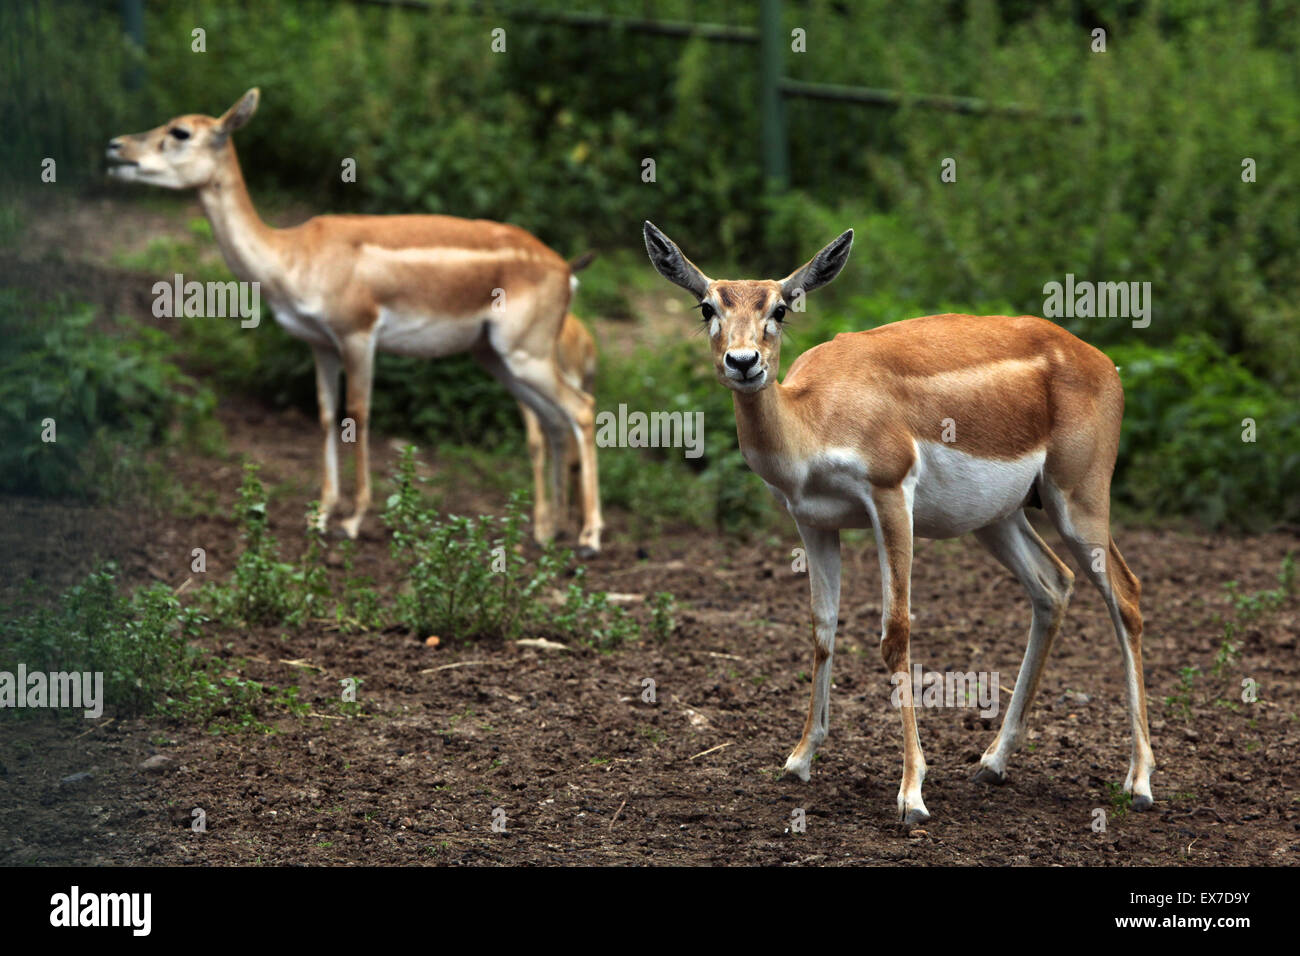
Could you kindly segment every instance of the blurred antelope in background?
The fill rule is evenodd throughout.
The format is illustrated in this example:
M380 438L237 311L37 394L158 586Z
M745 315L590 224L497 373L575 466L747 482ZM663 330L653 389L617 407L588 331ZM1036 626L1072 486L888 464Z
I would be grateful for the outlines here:
M195 189L229 269L242 281L257 281L278 322L292 335L310 344L315 358L319 412L324 438L319 526L323 530L339 499L336 435L340 369L347 374L346 412L356 427L356 496L354 513L341 524L348 536L356 537L371 501L368 446L370 401L375 350L432 358L469 352L530 411L551 450L551 501L565 501L566 451L574 444L580 468L583 516L577 551L584 557L599 552L602 527L594 436L594 402L589 392L573 384L558 365L557 350L575 281L568 262L529 233L512 225L434 215L322 215L292 228L274 229L262 222L249 198L231 136L256 112L260 91L252 89L219 118L195 114L179 116L150 131L112 139L107 152L115 178L173 189ZM557 515L548 502L541 470L536 468L534 536L541 542L555 536Z
M977 781L1003 782L1009 757L1024 741L1026 717L1072 590L1073 574L1035 533L1024 508L1041 506L1106 602L1123 659L1133 743L1125 789L1138 811L1152 806L1150 775L1153 769L1142 668L1140 587L1109 533L1109 488L1118 448L1124 398L1116 368L1104 354L1047 320L1033 317L934 315L837 336L796 358L783 383L776 381L783 324L794 301L833 280L847 261L854 233L848 230L783 280L717 281L708 278L651 222L644 223L644 241L655 269L696 298L710 340L716 377L732 391L739 445L747 462L794 518L807 552L813 623L813 678L810 704L801 739L785 763L785 771L807 781L814 753L828 734L830 673L840 598L840 528L873 528L883 587L881 652L890 673L910 680L910 582L914 537L952 538L969 532L1017 577L1031 598L1032 620L1026 652L1001 729L980 760ZM904 768L897 803L899 818L909 826L929 819L921 791L926 768L910 693L901 698Z
M594 382L597 369L597 355L595 341L586 326L572 313L567 313L557 345L557 362L561 373L573 387L587 394L594 394ZM545 484L547 444L543 430L535 414L521 402L520 409L525 425L527 446L536 486L541 487ZM567 496L569 482L576 477L579 508L585 508L580 471L580 454L576 441L570 438L566 446L564 470L566 477L565 492ZM557 517L535 511L535 524L561 526L567 522L567 501L558 498L555 504ZM581 257L570 264L577 272L587 264ZM540 499L534 508L549 508L549 502Z

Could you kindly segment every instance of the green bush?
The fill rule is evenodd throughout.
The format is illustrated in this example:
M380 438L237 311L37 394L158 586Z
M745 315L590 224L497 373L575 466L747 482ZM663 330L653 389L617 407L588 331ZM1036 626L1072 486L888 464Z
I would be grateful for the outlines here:
M393 532L391 550L404 582L396 594L382 595L371 580L352 575L355 549L351 542L341 542L341 578L329 570L321 537L313 530L307 530L307 545L299 562L285 560L269 528L265 492L254 465L247 464L234 516L241 529L242 549L229 580L204 587L203 602L215 623L225 627L284 627L296 630L329 620L345 631L373 631L393 623L421 636L435 635L462 640L490 638L510 640L531 635L557 637L608 650L639 634L636 622L603 593L585 588L583 568L573 567L573 553L556 547L543 548L532 562L525 558L525 519L521 494L513 495L502 517L441 515L425 503L417 486L413 446L406 446L395 477L396 490L388 499L384 519ZM657 629L670 617L667 596L658 598Z
M9 624L3 646L4 663L0 670L14 671L18 663L25 663L29 671L103 671L105 700L122 714L149 712L177 683L184 671L185 645L180 606L167 587L159 585L142 590L129 598L117 594L114 566L109 565L89 575L85 582L66 591L52 608L36 611Z
M110 335L96 329L92 307L62 299L38 305L13 290L0 290L0 436L0 491L53 496L113 497L139 470L145 450L183 443L214 450L217 442L213 395L167 360L174 347L164 333L134 324L122 324L120 334Z
M370 578L353 575L356 547L350 540L338 543L342 575L332 575L326 561L326 549L321 535L315 530L316 503L311 503L303 523L306 545L298 562L285 560L269 524L267 494L255 464L247 461L232 517L240 530L241 549L229 580L207 584L201 593L204 606L219 625L226 627L284 627L299 631L308 625L329 622L346 633L374 631L386 625L388 617Z
M188 642L188 638L197 636L206 619L192 608L184 608L165 584L142 588L129 597L118 594L115 568L111 563L91 573L82 584L70 588L52 604L7 621L0 630L0 670L14 672L21 663L30 672L102 672L104 713L125 716L157 713L221 730L236 728L266 729L257 714L267 686L224 673L221 662ZM8 710L7 716L33 715L32 710ZM80 718L81 710L64 712Z
M386 502L385 521L392 530L392 555L402 568L406 586L396 597L395 617L413 633L468 640L487 638L511 640L530 635L570 638L607 651L638 634L637 626L621 608L610 604L604 592L588 592L583 585L584 569L578 567L560 602L553 595L572 560L572 553L553 546L544 548L532 563L523 554L525 543L523 495L513 494L503 516L442 516L425 505L418 490L413 446L406 446L398 466L395 491Z
M1296 61L1283 37L1295 36L1295 17L1283 24L1250 6L1183 4L1176 15L1162 16L1154 4L1110 26L1108 53L1091 53L1087 35L1070 18L1045 14L1015 23L1002 22L993 4L973 4L965 20L943 26L934 41L965 52L917 74L913 46L904 45L891 85L925 83L1006 102L1077 107L1086 115L1083 123L997 118L977 119L921 110L903 110L893 125L899 149L870 152L868 161L888 214L872 218L873 208L854 199L844 206L845 215L869 224L841 283L959 301L1008 300L1016 313L1043 314L1043 285L1072 273L1082 280L1151 282L1152 325L1141 333L1143 341L1167 346L1183 333L1204 331L1270 383L1294 392L1300 384L1300 349L1275 347L1297 343L1300 314L1282 279L1300 268L1300 216L1279 213L1283 195L1299 197L1300 179L1289 157L1300 151L1300 98L1295 97ZM1070 329L1098 346L1127 343L1135 336L1126 317L1070 321ZM943 158L956 160L957 182L942 182L938 172ZM1243 182L1243 159L1255 160L1257 182Z
M1121 371L1126 397L1125 420L1115 484L1116 498L1142 512L1157 516L1194 515L1210 526L1224 525L1256 530L1300 520L1300 407L1255 377L1204 334L1180 337L1170 349L1135 344L1107 349Z
M242 548L229 582L208 586L204 591L214 618L227 626L285 626L298 629L311 619L325 616L330 589L318 535L306 522L308 546L301 565L281 560L278 542L269 530L266 493L255 464L247 461L233 516L241 531Z

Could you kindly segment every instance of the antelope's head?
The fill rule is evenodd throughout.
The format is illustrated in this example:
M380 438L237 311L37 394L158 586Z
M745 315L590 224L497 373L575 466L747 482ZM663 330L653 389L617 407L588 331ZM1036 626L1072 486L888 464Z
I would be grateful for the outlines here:
M249 121L257 109L260 93L253 87L219 118L198 114L181 115L147 132L119 136L108 143L107 158L112 164L109 175L124 181L145 183L176 190L201 187L209 184L233 154L230 135Z
M789 310L801 311L803 296L835 279L847 261L853 238L853 230L846 231L783 280L712 280L705 276L662 231L647 220L644 224L644 239L650 259L660 275L696 296L710 340L716 374L720 382L737 393L755 393L774 381L778 372L782 327Z

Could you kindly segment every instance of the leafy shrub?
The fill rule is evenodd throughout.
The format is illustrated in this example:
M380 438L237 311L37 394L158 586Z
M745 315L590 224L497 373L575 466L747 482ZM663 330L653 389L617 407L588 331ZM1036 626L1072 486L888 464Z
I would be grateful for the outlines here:
M66 591L52 608L38 610L10 624L4 644L4 664L0 670L14 671L20 661L30 670L103 671L105 699L126 715L149 711L175 686L186 654L179 603L162 584L143 589L130 598L117 594L115 568L110 564L90 574L85 582Z
M577 568L561 602L554 601L552 593L572 560L572 553L553 546L544 548L532 564L523 555L525 541L523 496L517 492L509 501L504 516L442 516L425 505L418 491L413 446L405 447L396 473L396 490L386 502L385 521L392 530L392 555L401 564L407 587L396 598L395 618L416 634L450 636L466 640L493 638L511 640L534 633L569 638L607 650L636 635L636 625L621 608L610 604L604 592L588 592L583 586L584 569Z
M188 643L187 638L196 636L206 619L192 608L184 608L168 587L159 584L141 589L129 597L117 593L115 566L109 564L91 573L82 584L70 588L53 604L7 622L0 634L0 670L15 672L21 662L29 672L102 672L105 712L126 716L156 713L221 729L240 727L266 729L258 718L258 707L265 691L284 694L258 683L223 673L222 662ZM32 715L32 710L10 710L9 715Z
M233 518L241 529L242 548L229 582L205 588L214 617L228 625L301 627L309 618L323 615L329 590L317 535L314 529L308 530L308 547L304 562L300 565L281 560L278 543L269 529L266 493L254 463L246 462Z
M1127 401L1116 484L1117 497L1140 511L1157 515L1193 514L1212 527L1226 523L1254 530L1300 519L1300 406L1260 381L1206 335L1181 336L1170 349L1135 344L1107 350L1120 368ZM1248 420L1254 423L1254 440L1247 440L1251 429Z
M677 607L675 599L671 593L665 592L657 592L653 597L651 602L652 616L652 631L657 640L662 641L666 640L672 635L676 628L676 613Z
M489 55L486 38L502 16L454 4L427 14L344 2L208 3L202 19L221 51L196 59L184 43L151 43L146 57L102 38L121 34L113 4L6 5L0 33L24 37L7 61L0 170L30 169L44 156L61 156L60 178L99 176L103 133L151 126L176 113L223 110L249 84L265 93L259 118L238 134L256 190L275 187L311 197L319 211L440 212L517 221L570 256L591 246L635 250L641 218L763 269L790 268L784 258L855 224L863 244L842 282L928 301L1008 298L1019 312L1039 312L1043 283L1072 271L1083 278L1151 280L1159 315L1179 318L1151 331L1165 345L1180 331L1207 331L1276 385L1300 380L1296 333L1299 324L1287 281L1300 264L1300 193L1292 157L1300 150L1300 100L1293 95L1300 21L1288 7L1200 3L1079 5L1063 0L1040 3L897 4L882 0L788 8L786 25L804 27L817 55L784 57L783 70L801 80L970 96L1042 110L1047 115L974 117L915 107L891 110L790 99L787 108L794 194L774 197L758 176L761 134L753 48L621 31L571 30L509 17L509 55ZM752 9L663 0L653 16L755 25ZM187 36L195 16L185 5L149 5L146 36ZM1105 21L1113 49L1093 54L1087 31ZM611 0L602 11L643 18L642 0ZM101 79L144 66L138 92ZM956 183L940 182L937 164L949 156L959 163ZM355 184L339 177L339 155L358 160ZM532 11L569 11L567 0L533 0ZM655 184L642 182L640 162L650 156L658 163ZM1089 339L1114 342L1124 329L1109 323ZM1257 161L1257 182L1241 181L1245 157ZM1079 111L1081 124L1056 119L1057 111Z
M127 323L121 336L110 336L95 329L92 307L63 300L37 305L12 290L0 290L0 436L0 491L57 496L111 497L140 467L144 449L186 442L211 449L216 443L213 395L167 360L173 346L162 332ZM54 441L43 441L47 418L54 420Z

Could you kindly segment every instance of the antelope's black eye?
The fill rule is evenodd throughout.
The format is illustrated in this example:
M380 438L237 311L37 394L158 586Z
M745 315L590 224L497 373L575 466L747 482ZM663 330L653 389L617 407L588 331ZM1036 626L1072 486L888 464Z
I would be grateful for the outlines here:
M188 130L177 127L176 128L172 128L168 131L171 136L178 140L185 140L189 138L191 134Z
M703 319L706 323L711 320L716 316L716 311L710 303L705 302L700 306Z
M783 304L779 304L774 311L772 317L777 323L782 322L786 314L787 310L786 306Z

